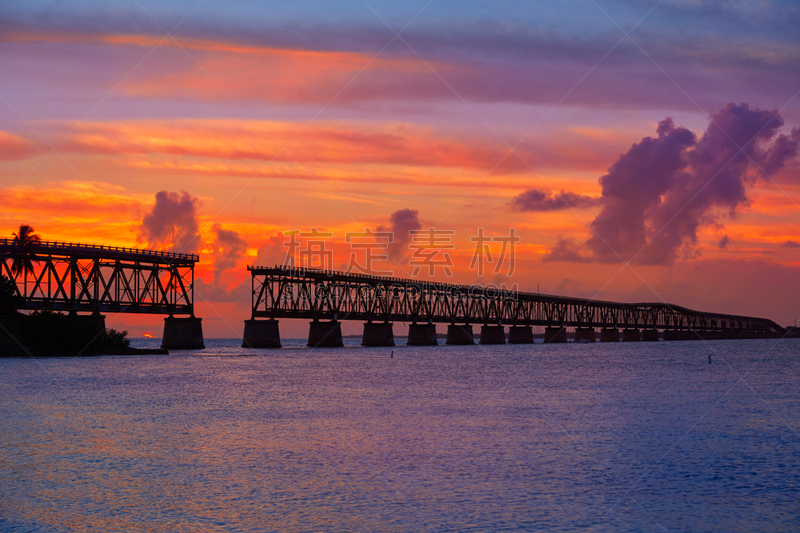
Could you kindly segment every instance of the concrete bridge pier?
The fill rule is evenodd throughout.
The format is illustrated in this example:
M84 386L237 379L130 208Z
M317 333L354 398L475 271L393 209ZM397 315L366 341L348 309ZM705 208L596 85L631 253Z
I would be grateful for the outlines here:
M657 329L644 329L642 332L642 341L650 342L655 341L659 341L659 334Z
M438 340L436 334L436 327L434 323L422 324L412 323L409 327L407 344L411 346L417 346L438 345Z
M68 313L68 319L69 327L80 333L81 336L85 335L93 340L106 337L105 316L98 313L90 315L78 315L75 311Z
M205 349L202 328L202 319L195 317L183 317L177 318L170 315L164 319L164 328L161 347L165 349Z
M636 328L627 328L622 330L622 342L638 342L642 340L642 336L640 330Z
M244 331L242 345L243 348L281 348L278 320L273 319L265 320L259 320L251 319L244 321Z
M578 327L575 329L574 342L582 341L595 342L595 332L594 328L588 327Z
M77 313L71 312L68 317L74 321L75 326L82 329L85 328L89 330L91 334L100 337L105 336L106 327L105 324L105 316L98 313L90 315L78 315Z
M568 343L566 327L561 327L546 327L545 332L544 339L544 343Z
M393 325L389 322L384 322L374 323L370 321L363 324L362 346L395 346L393 334Z
M469 345L474 344L474 337L472 327L470 324L460 325L454 324L450 324L448 328L446 344L451 345Z
M619 330L615 328L602 328L600 335L600 342L620 342L620 337Z
M530 326L512 326L509 328L508 339L508 344L530 344L534 343L532 327Z
M500 325L482 325L481 330L479 344L504 344L506 343L504 326Z
M343 343L341 329L341 323L336 320L328 321L319 321L315 319L310 323L308 345L310 347L342 347Z
M689 332L684 330L672 329L668 329L664 331L664 341L689 340Z

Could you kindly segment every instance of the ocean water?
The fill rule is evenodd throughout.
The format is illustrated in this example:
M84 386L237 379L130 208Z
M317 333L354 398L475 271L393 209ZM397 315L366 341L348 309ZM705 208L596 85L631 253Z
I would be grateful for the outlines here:
M287 340L281 350L243 350L238 340L208 340L205 351L175 351L169 355L62 359L0 359L0 531L23 532L144 531L153 532L436 531L800 531L800 340L771 340L502 346L361 348L354 339L341 349L307 349L301 340Z

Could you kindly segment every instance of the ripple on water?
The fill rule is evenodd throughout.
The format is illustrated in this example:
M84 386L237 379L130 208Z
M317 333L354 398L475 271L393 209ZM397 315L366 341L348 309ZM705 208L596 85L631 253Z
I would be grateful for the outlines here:
M799 523L800 458L798 380L800 341L737 341L543 346L399 347L392 349L355 347L325 350L297 348L250 352L227 340L209 340L207 350L156 356L0 360L1 407L3 415L0 530L17 532L130 531L334 531L597 530L790 531Z

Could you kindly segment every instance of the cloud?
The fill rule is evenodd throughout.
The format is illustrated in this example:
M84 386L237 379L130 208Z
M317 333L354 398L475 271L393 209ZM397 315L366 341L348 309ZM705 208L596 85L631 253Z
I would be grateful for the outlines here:
M251 281L249 276L236 285L229 290L215 280L210 283L204 281L202 278L196 277L194 289L196 294L195 303L206 302L206 301L215 303L224 302L235 303L237 308L246 309L250 307L251 303Z
M17 228L21 222L32 222L45 240L84 242L108 245L133 247L137 245L136 237L142 210L148 207L149 198L120 186L91 181L64 180L52 182L39 182L35 186L23 184L0 188L0 226L9 227L8 235Z
M214 263L214 283L220 283L223 273L227 270L236 267L238 262L245 255L247 248L247 242L239 236L238 232L231 230L225 230L218 224L213 224L212 229L215 235L215 239L213 243Z
M166 42L161 34L143 32L152 22L135 13L84 10L81 14L31 9L27 15L0 14L0 26L4 42L37 43L39 53L61 58L68 46L85 55L90 46L106 48L109 63L126 51L157 46L168 55L179 46L189 51L198 64L186 61L183 53L170 69L157 69L129 80L122 89L143 97L226 100L226 96L283 103L329 102L335 97L335 105L350 106L373 102L383 105L387 100L417 102L457 101L460 96L472 102L557 103L571 87L570 104L587 107L662 108L693 109L693 103L664 82L663 73L641 68L641 52L635 47L618 47L592 75L592 84L577 83L619 39L615 32L593 28L557 31L543 19L537 24L496 13L471 20L409 28L403 35L431 68L405 47L392 47L374 56L385 44L385 28L373 24L283 23L279 19L223 21L218 15L211 21L185 21ZM797 84L797 50L794 44L797 13L785 8L762 29L752 26L753 15L739 16L744 22L722 32L717 23L698 25L704 12L691 7L674 12L680 21L637 38L656 63L673 72L678 67L701 105L734 94L765 94L766 90L790 93ZM24 62L29 57L10 49ZM793 28L782 35L776 28ZM777 13L773 5L763 12ZM357 75L358 83L348 84Z
M389 244L388 253L389 257L395 261L401 260L408 251L408 245L411 241L410 231L421 229L421 225L419 221L419 211L414 209L404 208L396 211L391 214L388 226L384 225L379 226L377 231L382 232L393 232L393 242Z
M0 160L15 160L24 159L43 151L40 146L30 140L15 134L4 131L0 131Z
M593 207L601 204L600 198L569 192L562 191L554 195L550 191L546 191L538 189L530 189L514 197L510 203L511 208L516 211L528 211L539 212L552 211L566 209L581 209Z
M185 191L179 193L162 190L155 195L156 200L151 212L145 215L140 226L141 235L150 247L174 247L175 251L187 253L196 251L201 245L197 211L199 200Z
M50 128L61 135L74 129L60 149L83 154L116 155L161 155L237 161L248 160L284 162L362 164L382 164L412 166L472 168L486 171L499 164L499 170L510 172L526 171L528 167L516 157L505 157L508 149L498 142L490 142L475 138L460 138L413 124L380 124L342 121L318 122L312 125L291 122L236 120L180 119L167 121L152 120L71 124L66 122L51 122ZM527 160L546 159L550 165L568 159L553 157L575 143L576 134L560 139L557 147L548 146L546 158L535 153L532 147L519 150Z
M545 260L613 262L634 260L643 264L671 264L679 257L691 257L695 252L698 229L715 222L723 212L735 217L737 208L748 205L746 188L754 182L761 170L768 173L777 171L788 159L797 156L800 133L796 127L789 136L776 133L784 123L777 111L752 109L746 104L729 104L715 115L700 140L688 128L676 127L670 117L658 123L657 138L646 137L634 145L614 163L600 179L603 208L591 224L592 236L580 245L573 240L561 238L545 256Z
M800 243L797 242L792 240L788 240L780 244L780 246L788 248L800 248Z
M718 245L719 248L722 249L726 248L730 241L730 240L727 234L719 240Z
M283 247L286 239L281 232L278 232L268 238L266 242L260 246L257 252L256 265L271 267L277 265L283 265L285 260L288 248Z

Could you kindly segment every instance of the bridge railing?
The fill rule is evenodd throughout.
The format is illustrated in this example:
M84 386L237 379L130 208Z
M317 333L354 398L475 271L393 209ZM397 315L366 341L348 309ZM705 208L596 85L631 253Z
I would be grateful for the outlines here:
M199 255L144 249L101 245L58 241L41 241L28 247L32 250L37 250L42 249L50 251L77 252L96 252L122 253L148 257L154 257L199 262ZM18 247L14 240L15 239L3 238L0 241L0 248L7 247Z

